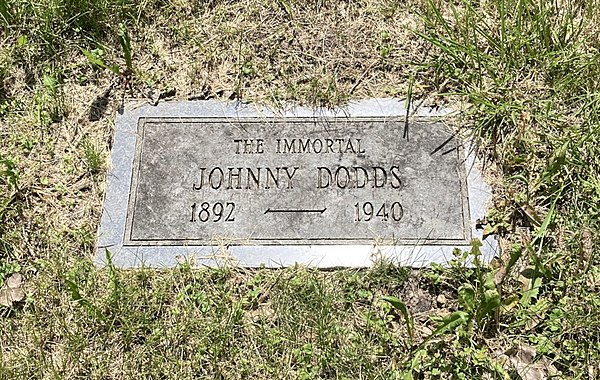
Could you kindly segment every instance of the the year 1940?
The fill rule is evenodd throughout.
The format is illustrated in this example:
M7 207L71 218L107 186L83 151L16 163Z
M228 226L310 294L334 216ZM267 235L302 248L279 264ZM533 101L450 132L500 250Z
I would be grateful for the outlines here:
M398 202L394 202L390 204L385 202L380 205L379 204L375 205L371 202L359 202L354 205L355 211L355 222L367 222L379 218L380 220L385 222L389 220L396 222L399 222L403 217L404 213L402 205Z

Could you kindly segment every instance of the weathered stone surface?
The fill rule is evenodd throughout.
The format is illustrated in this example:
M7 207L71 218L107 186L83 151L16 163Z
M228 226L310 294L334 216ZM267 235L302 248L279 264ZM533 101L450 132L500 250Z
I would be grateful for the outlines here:
M465 217L468 213L465 168L458 145L446 126L440 123L415 123L410 126L410 140L402 137L404 124L401 120L369 119L248 119L244 120L169 118L141 119L139 127L126 245L147 244L184 244L209 245L218 238L257 244L370 244L375 239L395 244L423 241L464 243L470 241L470 231Z
M380 100L355 104L344 112L298 109L283 114L215 102L170 104L127 111L118 118L113 155L113 167L109 175L106 203L99 237L97 262L103 263L104 247L110 250L118 266L154 265L174 265L179 258L193 259L197 264L218 265L224 257L242 265L288 265L298 262L321 266L366 266L375 254L385 255L415 266L444 261L454 247L467 247L473 237L482 237L474 227L474 216L483 217L485 199L489 195L484 183L479 179L463 142L445 125L432 119L431 111L418 115L407 126L404 121L405 110L396 101ZM488 256L494 252L496 242L490 241L483 247ZM388 104L397 111L375 107Z

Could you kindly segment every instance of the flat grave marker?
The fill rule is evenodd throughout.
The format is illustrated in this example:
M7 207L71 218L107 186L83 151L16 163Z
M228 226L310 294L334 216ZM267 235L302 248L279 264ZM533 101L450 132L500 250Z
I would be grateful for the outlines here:
M196 265L284 266L299 263L322 267L347 266L368 266L375 258L385 256L404 265L421 266L450 259L454 248L468 249L473 237L482 240L481 231L475 228L475 220L484 216L489 193L464 142L436 118L445 112L421 108L406 124L404 103L389 99L373 99L349 104L345 109L331 110L298 108L279 113L249 105L213 101L168 103L133 107L118 115L102 220L99 232L97 263L103 266L108 248L115 264L122 267L155 266L172 266L183 260L190 260ZM496 241L489 237L484 240L483 253L487 259L496 251Z

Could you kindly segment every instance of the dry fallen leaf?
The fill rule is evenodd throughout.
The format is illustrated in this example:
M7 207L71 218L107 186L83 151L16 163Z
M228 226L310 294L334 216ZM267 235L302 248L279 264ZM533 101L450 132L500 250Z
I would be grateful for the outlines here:
M6 279L4 286L0 290L0 306L6 306L11 307L13 303L22 301L25 297L25 293L23 289L22 290L23 279L22 275L18 273L14 273Z
M526 380L545 380L552 376L555 376L558 372L556 368L546 357L541 357L533 364L533 360L536 354L536 349L528 345L522 344L517 347L506 352L501 361L504 365L505 369L516 372L521 379Z

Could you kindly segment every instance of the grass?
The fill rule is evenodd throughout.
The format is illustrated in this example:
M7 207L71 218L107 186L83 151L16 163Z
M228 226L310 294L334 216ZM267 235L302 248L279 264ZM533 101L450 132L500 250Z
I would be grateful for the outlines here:
M449 3L432 0L350 2L277 0L137 2L120 0L56 1L0 1L0 288L17 272L24 276L26 297L18 303L0 306L0 378L315 378L488 379L529 378L527 371L558 378L598 378L600 349L600 263L598 259L600 239L600 4L596 1L501 0L492 2L465 0ZM96 269L91 262L100 213L114 114L123 98L132 96L152 101L169 96L181 99L234 98L277 106L288 102L332 107L353 98L397 96L429 104L444 103L464 111L453 121L480 141L479 151L494 189L494 207L487 216L487 232L499 234L504 250L490 265L464 266L478 254L476 244L471 252L459 252L450 266L414 271L383 262L369 269L321 271L299 266L280 270L194 269L185 264L167 271Z

